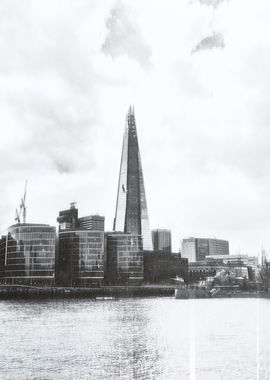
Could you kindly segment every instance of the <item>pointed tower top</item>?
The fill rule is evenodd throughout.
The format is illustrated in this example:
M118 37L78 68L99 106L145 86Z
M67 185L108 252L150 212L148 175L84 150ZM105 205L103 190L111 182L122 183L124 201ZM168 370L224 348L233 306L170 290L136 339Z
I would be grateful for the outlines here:
M134 114L134 106L130 105L129 107L128 114L128 118L130 116L134 116L135 112Z
M117 195L116 210L114 221L114 231L122 231L122 232L142 235L143 239L143 246L145 250L153 250L150 229L144 184L142 168L134 113L134 106L130 106L127 115L123 141L121 161Z

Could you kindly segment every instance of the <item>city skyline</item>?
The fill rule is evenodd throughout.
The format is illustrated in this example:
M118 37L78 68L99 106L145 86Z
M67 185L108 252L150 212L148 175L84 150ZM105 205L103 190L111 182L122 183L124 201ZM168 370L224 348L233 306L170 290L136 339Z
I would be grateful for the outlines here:
M2 23L1 48L5 60L0 64L2 145L1 156L2 167L0 181L2 192L0 208L1 232L13 223L15 210L22 196L25 179L29 180L27 204L28 221L55 224L56 213L72 201L77 201L84 215L99 213L106 217L106 229L111 229L115 208L115 198L124 115L130 103L135 104L151 227L172 230L174 251L180 246L180 239L192 236L216 237L229 240L232 253L258 254L262 246L269 252L270 246L270 221L268 211L270 207L269 148L268 60L269 30L268 22L269 2L262 0L260 8L250 1L197 1L172 2L170 7L163 1L156 1L154 14L152 5L132 2L80 2L76 5L68 0L64 8L54 2L21 4L5 1L5 13Z

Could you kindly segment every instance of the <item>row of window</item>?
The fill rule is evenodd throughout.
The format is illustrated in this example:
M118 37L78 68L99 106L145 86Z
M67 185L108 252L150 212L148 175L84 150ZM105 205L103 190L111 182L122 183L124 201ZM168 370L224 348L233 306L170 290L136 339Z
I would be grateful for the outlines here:
M25 271L23 270L6 270L4 276L7 277L15 277L36 276L54 276L54 269L53 271L50 267L48 271L48 269L40 269L36 271L34 270Z
M15 252L9 253L8 251L7 258L7 259L11 259L13 260L20 259L35 258L40 259L52 257L53 259L55 256L55 252L53 251L45 251L37 252L30 251L26 252Z
M43 258L30 258L25 260L24 258L14 259L7 258L7 265L25 265L31 263L43 263L47 262L47 263L51 262L55 262L54 257L47 257Z
M12 233L9 235L8 240L12 240L12 239L25 241L26 240L41 240L45 239L54 240L56 239L56 235L55 232L21 232L23 231L20 232Z

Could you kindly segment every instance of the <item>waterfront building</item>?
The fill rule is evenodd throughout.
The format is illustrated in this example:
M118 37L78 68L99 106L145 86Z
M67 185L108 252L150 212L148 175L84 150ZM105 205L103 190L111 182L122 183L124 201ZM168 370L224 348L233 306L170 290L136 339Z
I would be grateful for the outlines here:
M218 261L222 262L226 265L233 266L251 266L254 270L258 265L258 259L259 258L246 255L237 254L233 255L210 255L206 256L206 261L209 262L214 260L218 262Z
M1 283L4 276L5 264L6 253L6 249L7 237L4 235L1 236L0 245L0 281Z
M142 239L141 235L130 234L121 232L111 232L106 234L106 247L107 257L106 280L109 285L141 285L143 281L143 258Z
M104 255L105 251L104 232L104 217L97 215L82 217L78 218L78 210L75 206L72 202L69 210L60 211L57 220L59 223L59 227L57 257L57 284L62 286L81 287L100 287L104 281Z
M23 224L15 224L8 228L7 235L1 238L0 256L1 276L1 283L12 284L48 286L53 286L55 282L55 254L56 232L55 227L44 224L31 224L25 223Z
M131 106L127 115L122 150L118 187L116 209L113 230L136 235L142 235L143 249L149 250L153 250L147 207L142 168L139 147L134 110Z
M258 270L258 259L255 257L250 257L247 255L213 255L211 256L206 256L205 259L206 260L194 262L189 263L189 278L190 282L215 276L219 271L224 270L230 272L234 278L241 278L246 279L250 281L254 280L257 274Z
M94 231L83 229L71 229L69 230L59 231L58 242L58 263L57 284L62 286L79 287L99 287L103 285L104 275L104 231Z
M188 259L182 258L178 255L169 253L165 255L160 251L144 251L144 279L145 283L158 284L167 282L171 283L173 278L176 278L176 276L183 278L185 282L188 282Z
M161 251L171 253L171 231L166 229L154 229L156 230L152 230L152 234L153 250L156 251Z
M183 239L182 244L182 257L188 258L189 262L193 262L205 260L206 256L213 255L229 255L229 242L225 240L218 239L198 238L191 237L187 239Z
M78 226L80 229L84 229L96 231L104 231L104 224L105 220L104 216L96 215L91 215L87 216L78 218Z

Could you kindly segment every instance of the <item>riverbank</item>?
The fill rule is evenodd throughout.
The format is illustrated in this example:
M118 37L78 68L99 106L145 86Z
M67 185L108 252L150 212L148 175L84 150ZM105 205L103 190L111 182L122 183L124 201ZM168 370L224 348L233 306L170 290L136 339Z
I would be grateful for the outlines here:
M196 299L206 298L210 299L221 298L270 298L270 292L259 290L242 290L237 287L233 287L229 286L227 287L223 286L225 287L220 287L214 288L210 291L204 288L190 288L180 287L175 289L175 299Z
M19 285L0 285L0 299L63 299L76 298L99 299L97 300L137 297L174 297L175 295L175 287L168 285L144 285L139 287L133 286L123 287L125 286L106 286L98 288L83 288L61 287L39 287ZM176 298L180 299L197 298L270 298L270 292L257 291L249 291L221 292L213 296L205 293L201 294L197 290L194 294L187 290L185 294L178 294Z
M40 287L12 285L0 285L0 299L34 299L39 298L43 299L50 298L71 298L108 299L127 297L142 297L165 296L173 296L175 290L174 286L168 286L146 285L138 287L134 286L130 286L126 287L122 286L106 286L98 288L83 288L61 287Z

